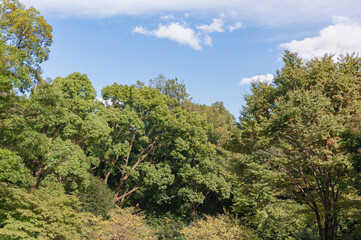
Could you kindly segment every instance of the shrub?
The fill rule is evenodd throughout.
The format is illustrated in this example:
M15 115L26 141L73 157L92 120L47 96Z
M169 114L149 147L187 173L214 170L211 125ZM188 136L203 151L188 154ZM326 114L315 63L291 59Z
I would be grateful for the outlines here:
M114 194L107 186L102 179L95 177L91 175L90 178L90 182L89 186L85 189L81 189L79 196L80 201L82 202L83 210L90 212L98 216L99 215L104 218L108 218L112 205Z
M194 239L199 240L199 239L210 240L225 240L223 239L232 240L239 240L254 239L258 239L256 235L252 231L246 227L240 224L240 222L237 218L233 217L228 214L223 214L216 216L208 216L206 215L204 219L197 220L194 224L184 228L181 232L190 240Z
M134 240L143 239L148 240L155 239L154 237L156 233L148 226L147 227L146 222L144 216L142 212L134 212L133 208L121 209L117 207L111 211L109 220L102 220L101 216L95 217L93 220L95 229L91 235L91 239L102 239L125 240Z

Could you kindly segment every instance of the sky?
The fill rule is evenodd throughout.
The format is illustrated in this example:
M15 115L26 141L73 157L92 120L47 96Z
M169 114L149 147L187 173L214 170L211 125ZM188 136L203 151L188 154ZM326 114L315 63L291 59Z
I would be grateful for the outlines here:
M87 74L100 98L102 88L115 82L119 84L134 84L138 81L147 82L161 74L168 78L176 78L184 82L195 103L210 105L217 101L222 101L227 108L237 119L244 104L244 96L249 93L252 80L271 82L277 69L282 69L282 55L285 49L296 52L305 59L322 56L327 53L335 54L335 59L341 54L361 52L361 0L355 0L231 0L68 0L21 0L27 7L32 6L39 10L53 28L53 42L49 60L42 64L44 78L54 79L59 76L64 77L73 72L78 72Z

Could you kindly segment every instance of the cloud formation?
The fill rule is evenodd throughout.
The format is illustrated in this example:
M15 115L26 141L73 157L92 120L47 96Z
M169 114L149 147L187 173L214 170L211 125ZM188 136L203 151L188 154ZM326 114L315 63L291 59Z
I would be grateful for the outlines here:
M206 33L207 34L215 32L224 32L224 23L222 19L213 19L212 23L208 25L201 25L196 27L197 29L202 31Z
M240 22L236 22L235 24L227 26L227 28L230 32L234 32L234 31L239 29L243 27L243 24Z
M149 36L154 36L158 38L164 38L175 41L182 45L187 45L196 50L201 50L202 48L200 44L201 40L200 39L197 35L194 30L188 27L184 26L179 23L171 23L167 25L164 25L160 24L157 29L153 30L148 30L141 26L136 26L138 27L133 28L133 33L137 33Z
M239 83L239 85L243 85L250 84L253 82L257 82L270 83L273 81L274 77L272 74L268 74L264 75L259 75L253 76L249 78L242 78L242 79Z
M162 24L159 24L157 29L149 30L142 26L137 26L133 28L132 32L148 36L153 36L159 38L165 38L169 40L175 41L182 45L187 45L196 50L201 50L203 45L209 46L213 46L212 37L209 35L216 32L221 33L225 31L224 22L221 18L215 18L209 25L205 24L201 25L197 25L194 29L190 27L184 22L173 22L166 25ZM233 31L240 28L243 25L239 22L234 24L226 27L229 31ZM162 19L165 20L169 20L170 18Z
M101 0L22 0L23 3L29 6L32 5L42 11L55 12L65 16L79 16L106 17L118 15L126 15L157 14L167 12L193 12L212 13L216 15L223 13L227 13L241 21L249 21L259 25L282 25L294 23L312 23L329 21L331 16L340 15L352 17L356 17L360 16L361 0L349 0L345 1L335 0L320 0L316 1L308 0L270 0L266 1L262 0L206 0L181 0L177 1L161 0L135 0Z
M335 58L336 57L342 54L357 52L355 53L361 53L361 22L354 19L342 17L335 17L333 20L333 24L319 31L319 35L311 38L306 38L302 40L293 40L289 42L280 44L279 46L284 49L287 49L294 52L298 52L301 57L308 59L315 57L320 57L328 53L335 54Z

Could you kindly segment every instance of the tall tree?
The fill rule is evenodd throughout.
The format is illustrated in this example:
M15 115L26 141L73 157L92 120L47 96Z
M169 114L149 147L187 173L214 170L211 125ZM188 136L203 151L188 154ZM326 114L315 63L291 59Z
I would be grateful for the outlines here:
M102 93L103 99L112 102L103 108L99 108L97 113L108 121L109 126L112 130L109 141L100 144L98 153L102 158L98 169L105 177L105 182L115 190L114 202L123 202L135 192L142 192L144 196L148 196L146 202L136 197L146 205L152 202L156 205L161 205L167 208L177 205L178 211L181 205L188 205L187 214L194 212L210 194L215 193L215 197L229 198L230 185L226 180L221 167L217 162L215 147L209 142L207 134L213 129L207 122L198 112L186 112L179 106L173 106L173 100L156 89L142 85L132 86L114 84L103 89Z
M52 42L52 28L34 7L26 8L17 0L2 0L0 3L0 24L1 36L0 40L1 56L5 63L1 69L2 73L11 77L6 80L9 81L22 92L32 87L32 81L39 81L41 72L40 63L48 59L49 52L49 48Z
M334 62L331 56L304 61L295 54L288 52L284 55L285 66L277 72L271 96L258 107L259 112L249 111L244 112L242 119L252 123L257 118L263 121L256 122L258 127L251 136L257 136L251 156L255 159L261 159L274 172L270 174L278 177L278 181L269 182L284 190L283 197L290 197L307 205L313 212L317 223L319 238L327 240L333 240L337 238L337 232L342 211L350 195L355 194L354 189L349 185L355 177L349 152L346 147L348 139L346 135L350 121L360 114L360 95L361 89L359 68L361 62L359 58L354 56L346 56ZM260 98L254 93L254 98L258 103ZM246 109L252 109L252 105L248 103ZM240 126L246 126L243 120Z
M167 133L167 123L169 116L169 110L168 106L169 98L158 91L150 87L132 86L114 84L103 88L102 93L103 99L111 101L111 105L99 108L97 113L107 120L109 126L112 130L107 141L101 142L98 149L94 149L101 158L101 171L103 171L105 183L115 189L114 202L123 202L134 192L148 185L155 183L160 185L172 181L169 166L160 163L156 164L157 160L152 158L153 153L163 142L164 137Z

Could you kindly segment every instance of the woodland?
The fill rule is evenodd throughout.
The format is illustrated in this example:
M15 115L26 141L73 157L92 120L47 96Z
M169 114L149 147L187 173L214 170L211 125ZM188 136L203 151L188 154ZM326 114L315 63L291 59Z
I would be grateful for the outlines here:
M245 105L240 107L241 114L236 121L220 101L208 106L193 102L183 82L160 75L146 83L138 82L132 86L119 83L104 87L98 96L86 74L75 72L67 76L44 80L40 64L48 59L52 38L52 28L34 7L26 7L17 0L0 0L0 239L213 239L314 240L361 239L361 58L354 54L336 58L332 54L309 60L302 59L295 53L286 51L283 56L283 67L276 71L273 83L252 82L251 93L245 96Z

